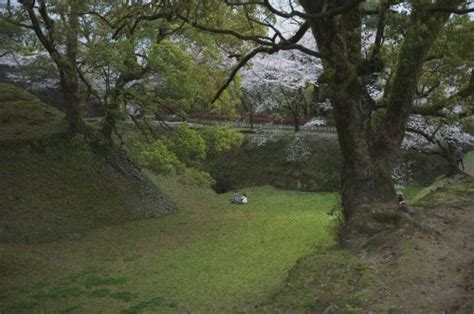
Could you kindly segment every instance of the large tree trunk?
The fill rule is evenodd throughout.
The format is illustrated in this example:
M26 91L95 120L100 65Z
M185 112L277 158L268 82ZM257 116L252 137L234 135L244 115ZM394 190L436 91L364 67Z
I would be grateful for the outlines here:
M103 121L102 130L102 134L107 142L109 143L109 146L112 146L112 136L116 127L116 118L117 112L119 108L115 99L113 99L109 102L106 102L105 105L106 105L105 110L105 116Z
M351 217L361 208L377 201L388 202L395 202L395 193L387 162L376 158L372 142L371 118L372 110L370 97L364 84L358 73L362 61L360 53L361 43L359 30L361 25L360 15L357 7L338 17L323 18L312 20L312 29L320 51L325 55L326 59L323 63L328 91L333 107L338 137L344 161L342 176L342 202L346 219ZM322 3L310 1L301 1L307 12L314 13L322 12Z
M387 87L385 93L389 95L387 112L385 118L383 128L377 131L378 135L376 140L377 154L380 159L393 160L399 157L400 147L405 135L406 127L413 105L413 101L422 72L424 62L432 45L438 36L442 28L449 18L449 13L434 13L428 10L432 3L415 3L410 18L410 25L403 44L398 62L390 89ZM454 7L462 1L456 0L444 0L440 5L447 7Z
M80 108L79 79L76 67L79 29L79 18L77 10L78 2L71 2L69 15L68 18L69 29L66 34L66 61L60 71L61 84L62 86L65 99L66 109L66 119L68 120L70 128L72 134L79 133L85 133L85 126L82 120Z
M78 81L73 79L75 72L71 74L61 74L61 86L64 96L65 106L66 120L68 121L69 129L70 134L72 135L85 132L85 127L83 122L81 113L80 108L80 101Z
M125 91L125 86L132 81L142 79L146 72L138 64L134 51L132 50L127 52L129 53L129 58L125 60L126 69L120 74L114 87L106 97L105 106L105 115L102 128L102 134L110 146L113 146L112 136L116 128L116 121L120 114L120 104L123 100L123 96Z
M346 219L351 217L362 206L369 205L376 201L385 202L395 201L395 193L388 165L382 160L378 160L375 156L372 141L370 118L371 112L369 104L364 94L364 86L360 86L358 78L339 82L335 80L329 84L339 142L343 156L344 162L342 177L342 200Z
M104 104L105 104L105 109L104 107L105 115L102 127L102 134L106 140L106 141L111 148L113 145L112 135L116 129L116 122L120 109L120 99L123 94L125 85L128 81L125 75L121 74L119 77L114 87L106 97Z
M367 72L364 68L365 62L361 55L361 41L360 34L361 24L359 8L355 7L338 16L309 19L320 52L324 57L325 78L333 107L338 136L344 160L344 166L342 176L342 199L345 217L350 218L360 209L378 202L390 202L395 205L396 196L391 177L394 161L398 158L407 123L412 106L412 101L421 73L422 66L430 47L435 40L440 30L448 18L449 14L431 12L418 3L413 8L410 25L402 49L400 59L392 86L385 123L379 130L372 130L371 120L373 104L363 80ZM327 2L301 0L300 2L307 13L317 14L334 8L326 6ZM460 0L443 0L441 5L452 6L460 2ZM337 6L337 1L328 6Z
M299 126L299 116L295 114L293 114L293 118L294 122L293 120L294 124L293 122L294 126L294 132L298 132L300 131Z
M70 135L87 132L81 117L78 75L76 69L78 38L79 30L78 1L70 1L67 14L65 13L61 16L67 23L67 29L63 31L66 33L65 48L65 54L58 50L56 41L60 34L56 29L54 23L49 14L47 5L45 1L41 1L38 5L38 10L45 26L45 34L35 12L34 1L20 1L24 6L30 18L34 32L55 63L59 71L60 77L60 82L66 106L65 108L66 114L66 118L69 124Z

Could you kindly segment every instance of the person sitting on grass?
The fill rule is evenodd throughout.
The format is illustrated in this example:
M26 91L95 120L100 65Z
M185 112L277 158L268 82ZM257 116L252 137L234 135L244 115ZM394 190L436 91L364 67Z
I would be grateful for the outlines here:
M246 204L248 203L248 199L246 195L247 194L243 194L240 200L240 204Z
M239 192L235 191L234 192L232 197L230 200L231 203L234 204L246 204L248 203L248 199L246 195L244 194L241 195Z

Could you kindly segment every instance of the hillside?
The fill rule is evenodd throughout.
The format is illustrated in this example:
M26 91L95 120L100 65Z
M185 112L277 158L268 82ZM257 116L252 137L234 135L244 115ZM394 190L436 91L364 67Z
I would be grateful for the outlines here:
M63 135L66 129L63 113L41 102L33 95L17 87L1 83L0 88L0 172L0 242L11 242L30 243L50 241L65 237L77 240L88 230L138 219L153 217L176 211L174 203L156 189L145 186L141 181L118 174L104 159L97 156L91 151L83 138L77 137L70 140L64 140Z
M414 202L409 202L415 209L415 214L407 221L393 231L380 234L369 240L357 253L358 259L351 257L349 250L315 251L297 262L282 287L260 307L267 312L307 312L344 313L348 312L389 313L472 313L474 306L473 294L474 290L474 203L474 178L469 176L455 180L444 180L429 188L431 192Z
M43 103L35 96L27 91L9 84L0 82L0 144L3 146L8 143L13 144L21 142L32 142L50 139L55 136L63 134L66 130L67 125L63 113Z

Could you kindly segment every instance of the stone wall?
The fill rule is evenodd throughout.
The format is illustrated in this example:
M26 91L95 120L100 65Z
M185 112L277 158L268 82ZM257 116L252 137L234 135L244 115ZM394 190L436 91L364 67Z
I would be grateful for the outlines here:
M216 180L215 188L217 192L224 192L248 186L269 185L283 189L306 191L339 191L342 158L337 139L335 134L300 133L296 134L292 132L259 132L255 134L247 134L244 143L239 151L228 152L217 159L207 161L206 168ZM401 159L394 172L394 177L396 185L426 185L432 182L435 178L444 173L446 164L441 157L413 152L403 152Z

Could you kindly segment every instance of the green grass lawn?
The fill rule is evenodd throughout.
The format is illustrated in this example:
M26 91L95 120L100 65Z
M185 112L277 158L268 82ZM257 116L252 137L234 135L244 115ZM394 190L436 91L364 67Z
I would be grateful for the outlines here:
M0 245L0 280L6 287L0 291L0 312L142 312L146 311L177 312L187 311L200 312L223 312L243 310L265 301L279 289L297 260L311 252L327 249L335 244L334 239L327 228L331 218L326 214L337 201L337 195L330 193L307 193L283 191L267 187L250 188L245 190L251 203L245 205L233 205L228 203L229 194L218 195L208 189L183 186L171 179L155 178L159 186L175 199L185 211L170 216L109 227L92 232L76 241L63 240L47 244L27 245Z
M470 152L465 155L464 166L465 164L465 171L471 175L472 176L474 176L474 151L472 152Z

